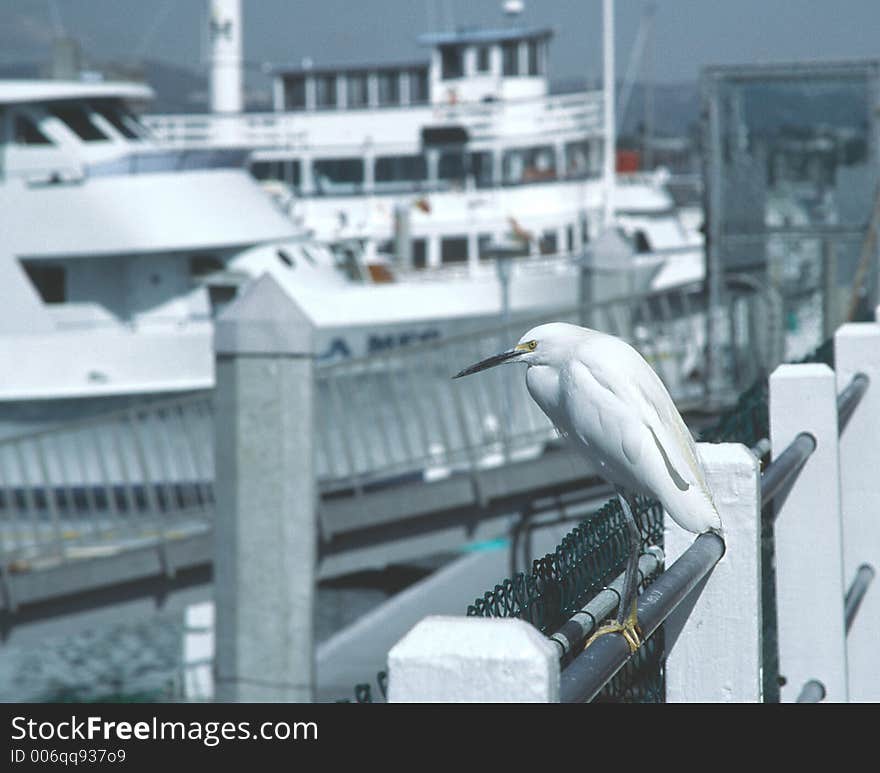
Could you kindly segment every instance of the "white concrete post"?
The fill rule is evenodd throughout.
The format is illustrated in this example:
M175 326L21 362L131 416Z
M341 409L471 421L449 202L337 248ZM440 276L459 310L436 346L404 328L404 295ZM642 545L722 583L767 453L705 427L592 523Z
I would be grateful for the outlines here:
M761 527L760 474L758 461L744 445L731 443L717 444L699 443L698 449L716 505L721 516L727 550L704 584L697 587L666 621L664 631L666 652L666 702L762 702L762 682ZM667 566L674 562L693 542L694 536L667 519L664 545Z
M776 593L780 676L786 680L780 690L781 702L795 702L806 681L816 679L825 686L827 702L847 702L846 654L844 620L844 589L840 511L840 488L835 373L824 364L780 365L770 377L770 435L773 459L777 458L800 432L810 432L818 444L792 486L779 494L774 504L776 514L775 526Z
M430 616L417 623L388 653L389 687L388 702L559 702L559 648L528 623L514 618L498 619L471 617Z
M847 587L853 580L860 565L867 564L880 571L880 424L880 323L844 324L835 334L835 359L838 393L845 388L856 373L863 372L871 379L868 388L842 434L840 444L841 502L843 524L843 540L844 582ZM849 695L850 701L867 702L880 702L880 670L877 663L878 647L880 643L880 588L876 579L869 587L847 637Z
M250 285L216 320L214 344L217 358L215 401L215 496L216 504L214 577L216 612L216 693L220 701L310 701L314 694L313 614L316 555L316 495L313 467L313 393L312 324L270 275L264 275Z

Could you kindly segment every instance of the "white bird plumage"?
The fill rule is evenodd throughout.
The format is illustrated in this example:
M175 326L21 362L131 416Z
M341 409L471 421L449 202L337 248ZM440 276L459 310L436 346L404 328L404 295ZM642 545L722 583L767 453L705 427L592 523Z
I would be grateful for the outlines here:
M638 646L639 636L635 611L638 556L640 537L634 517L636 505L633 495L640 494L659 500L666 512L684 529L697 533L710 531L722 536L721 519L710 492L694 440L660 377L634 348L618 337L567 323L545 323L529 330L515 347L480 362L456 375L456 379L502 363L524 362L528 367L525 383L532 398L555 425L616 489L627 519L630 540L630 553L617 620L602 631L620 631L633 650Z

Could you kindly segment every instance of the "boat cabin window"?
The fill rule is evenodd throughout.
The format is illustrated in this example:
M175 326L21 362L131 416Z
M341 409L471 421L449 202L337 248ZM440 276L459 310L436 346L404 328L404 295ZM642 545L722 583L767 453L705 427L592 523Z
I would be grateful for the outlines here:
M262 181L271 180L283 182L298 190L301 183L301 162L297 159L255 160L250 163L250 172L255 179Z
M51 114L61 121L81 139L88 142L93 141L102 141L110 138L94 124L85 109L79 105L71 104L69 105L59 105L48 108Z
M402 155L400 156L385 156L377 157L375 164L375 182L383 187L393 186L394 183L413 183L422 182L427 179L427 164L424 155Z
M28 277L45 304L60 304L66 302L66 271L64 266L39 263L35 262L25 262L23 267Z
M437 174L439 180L464 183L465 177L465 158L464 151L460 149L440 151Z
M306 97L305 76L293 76L285 78L284 95L285 105L286 109L304 109L306 105Z
M557 233L554 231L544 231L541 236L539 242L539 250L542 255L552 255L558 253L558 246Z
M189 263L189 272L191 277L202 277L214 273L222 271L224 267L220 259L211 255L195 255L190 258Z
M463 50L461 46L449 45L440 47L441 63L441 77L443 80L461 78L463 75Z
M502 43L502 74L505 76L515 76L519 75L519 45L518 41L510 41Z
M641 229L636 229L633 236L634 244L637 253L641 254L650 253L652 250L650 242L645 231Z
M427 248L426 241L423 237L419 239L413 239L411 243L411 250L412 264L415 269L424 269L427 265Z
M502 157L503 184L509 185L551 180L556 179L556 164L554 147L549 145L507 150Z
M25 145L49 145L53 144L39 128L35 122L29 117L21 113L16 113L13 117L13 135L15 143Z
M347 75L347 103L348 107L365 107L368 103L368 83L366 73L356 72L352 72Z
M492 187L494 183L493 176L493 165L492 154L488 151L476 151L468 154L468 159L469 173L473 178L478 188Z
M429 95L428 82L428 74L427 69L423 68L409 70L409 100L411 104L424 104L428 102Z
M335 74L330 74L317 77L315 80L315 88L316 106L319 108L335 108L337 104L336 89L336 78Z
M468 241L466 236L456 236L452 237L446 237L441 240L441 260L443 264L462 263L466 263L468 259Z
M139 126L137 120L117 103L102 100L96 102L91 105L92 109L105 120L117 131L125 138L133 140L141 140L141 134L136 130Z
M487 45L477 47L476 52L476 68L477 72L481 73L490 72L490 54L491 48Z
M538 40L529 40L527 46L528 75L535 76L540 74L540 45Z
M313 164L313 176L316 194L343 194L360 192L364 181L364 163L362 158L336 158L315 160Z
M493 236L490 234L478 234L478 255L480 260L489 260L495 257L492 251L493 241Z
M378 101L380 106L396 105L400 104L399 73L396 71L382 72L378 74Z

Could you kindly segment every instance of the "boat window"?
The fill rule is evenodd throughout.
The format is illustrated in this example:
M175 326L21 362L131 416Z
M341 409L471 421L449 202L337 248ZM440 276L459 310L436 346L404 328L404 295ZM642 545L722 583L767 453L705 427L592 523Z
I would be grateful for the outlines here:
M301 183L301 163L298 159L255 160L250 163L250 172L255 179L263 181L270 180L283 182L298 190Z
M50 265L39 263L24 263L23 267L28 277L45 304L59 304L66 302L66 272L65 267L58 265Z
M423 237L419 239L413 239L411 243L411 250L412 264L415 269L424 269L427 265L427 248L426 241Z
M402 155L400 156L387 156L377 157L375 164L375 180L376 184L410 183L421 182L427 180L427 164L424 155Z
M544 231L541 236L539 242L539 250L542 255L550 255L558 253L558 246L557 233L554 231Z
M585 140L566 143L565 148L565 177L572 179L583 179L598 173L598 170L592 170L590 164L590 150L588 142Z
M315 79L316 95L316 106L319 108L335 108L337 104L336 91L336 77L334 73L329 75L320 76Z
M502 166L503 182L508 185L550 180L556 179L555 149L550 145L507 150L502 157Z
M438 180L453 181L463 183L465 179L465 159L463 150L447 150L440 153L438 161Z
M364 161L360 158L334 158L315 160L313 164L313 176L315 189L318 194L336 194L355 193L361 190L364 179Z
M23 114L18 113L14 115L13 133L15 143L26 145L49 145L53 144L51 140L46 137L31 118Z
M480 260L489 260L495 258L491 251L494 240L492 234L478 234L478 254Z
M540 58L539 54L540 50L540 45L538 40L530 40L527 45L528 75L533 76L540 74Z
M88 142L108 140L108 136L94 124L85 109L79 105L58 105L50 108L49 112L61 121L81 139Z
M140 135L135 131L130 121L124 119L132 118L119 108L119 106L111 101L98 101L90 105L92 109L109 123L115 129L123 136L128 139L137 140L141 139Z
M303 109L306 105L306 99L305 76L292 76L284 79L284 100L286 109Z
M502 42L502 72L504 76L515 76L519 75L519 45L518 41Z
M637 229L633 235L636 251L636 252L642 254L651 252L652 250L650 242L645 231L641 229Z
M427 69L423 68L409 70L409 100L411 104L423 104L428 102L428 74Z
M210 255L195 255L190 258L189 263L189 272L191 277L202 277L223 270L223 264L217 257Z
M454 79L463 77L463 51L461 46L449 45L440 47L441 61L441 79Z
M352 72L347 74L347 103L348 107L363 107L368 105L368 82L366 73Z
M490 47L486 45L483 46L479 46L476 51L477 55L476 60L476 71L482 73L490 71Z
M379 105L386 106L400 104L399 75L398 71L392 71L379 73L378 80L378 99Z
M492 187L494 183L492 154L488 151L477 151L468 154L468 161L469 173L473 178L477 187L480 188Z
M446 237L441 240L441 260L443 264L456 263L466 263L468 259L468 241L466 236L456 236L452 237Z

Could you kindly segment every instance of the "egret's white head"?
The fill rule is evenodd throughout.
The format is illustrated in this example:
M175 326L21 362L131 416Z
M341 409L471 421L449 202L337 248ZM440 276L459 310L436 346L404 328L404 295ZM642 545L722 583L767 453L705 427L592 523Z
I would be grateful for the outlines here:
M560 364L570 356L571 348L590 333L587 329L566 323L546 323L533 328L523 335L517 344L512 348L481 361L459 372L452 378L457 378L475 373L500 364L523 362L530 366L537 365L553 365Z

